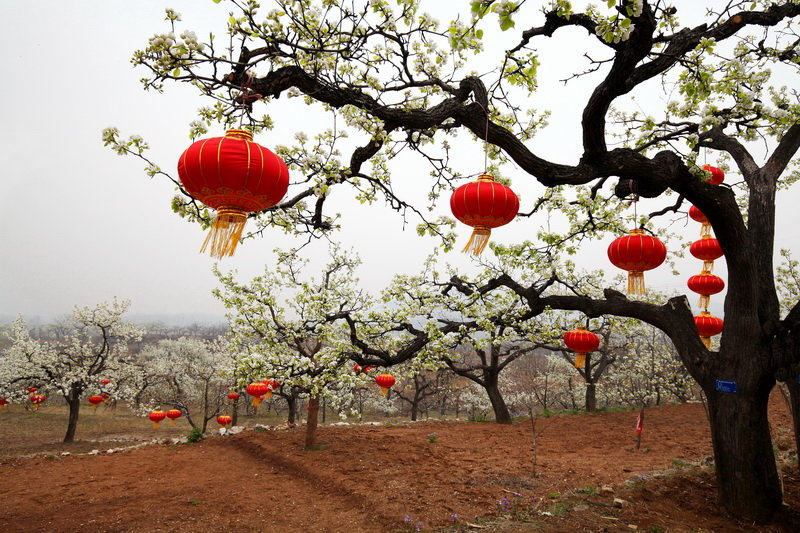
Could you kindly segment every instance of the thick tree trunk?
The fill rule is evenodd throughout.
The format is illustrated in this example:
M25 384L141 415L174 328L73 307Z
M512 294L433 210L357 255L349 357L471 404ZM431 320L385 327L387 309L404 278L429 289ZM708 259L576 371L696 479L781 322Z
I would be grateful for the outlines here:
M786 388L788 389L789 395L788 400L791 410L792 415L795 441L795 448L798 455L800 458L800 383L798 383L797 378L793 376L785 381Z
M65 443L69 443L74 441L80 409L80 392L73 391L65 398L69 407L68 427L63 442Z
M588 412L592 412L596 411L597 407L596 398L596 383L586 383L585 402L585 410Z
M486 380L484 387L490 400L494 412L496 424L511 424L512 421L510 413L500 391L496 380Z
M297 416L297 398L295 395L291 395L286 398L288 408L287 421L290 424L295 424Z
M233 427L238 425L238 406L239 400L238 398L235 400L233 400L232 409L232 421L231 426Z
M315 396L310 399L308 405L308 412L305 439L305 450L312 450L316 444L316 440L320 402L319 396Z
M738 518L767 523L782 506L782 497L769 428L767 407L769 395L768 391L755 394L746 394L742 391L735 393L706 391L714 452L719 502L729 513Z
M411 405L411 410L410 417L411 421L417 421L418 417L418 407L416 403L413 402L409 405Z

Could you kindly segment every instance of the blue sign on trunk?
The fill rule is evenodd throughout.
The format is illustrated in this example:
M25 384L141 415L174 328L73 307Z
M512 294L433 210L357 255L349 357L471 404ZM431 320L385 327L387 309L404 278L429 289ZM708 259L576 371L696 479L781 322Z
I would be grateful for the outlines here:
M737 385L735 381L716 380L716 390L722 392L733 393L737 393Z

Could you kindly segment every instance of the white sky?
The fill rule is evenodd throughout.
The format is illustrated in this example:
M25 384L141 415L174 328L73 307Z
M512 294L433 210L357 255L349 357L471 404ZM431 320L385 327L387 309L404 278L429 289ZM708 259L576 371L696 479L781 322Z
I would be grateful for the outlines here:
M186 132L197 108L208 103L186 87L167 85L165 94L144 92L138 80L145 72L133 69L129 61L132 51L143 47L152 34L165 31L164 6L182 12L184 24L202 38L209 30L223 36L228 7L204 0L139 1L44 0L35 2L6 2L0 22L0 62L5 76L0 91L0 167L2 171L0 226L0 318L18 315L52 317L66 313L75 305L90 305L115 296L131 299L133 314L194 313L224 315L223 307L209 294L216 283L210 271L213 259L197 253L204 236L199 227L184 221L171 212L172 187L165 179L147 179L137 158L118 156L101 144L101 129L117 125L124 136L139 134L151 144L151 157L167 171L173 171L179 155L190 143ZM345 228L337 237L348 247L356 247L364 262L359 276L369 290L379 290L396 271L416 272L436 242L416 237L414 218L403 232L401 217L388 212L380 202L369 208L346 202L346 188L334 195L336 210L348 213ZM546 158L573 163L581 142L576 128L591 80L580 80L565 87L555 83L572 65L584 65L581 49L566 49L564 36L556 42L540 41L542 54L540 108L552 108L551 126L530 145ZM222 269L237 268L243 277L252 277L273 261L272 248L296 244L275 230L262 239L244 241L235 257L222 262ZM297 116L276 111L276 129L255 139L266 146L291 143L291 132L282 123L297 127ZM663 290L684 290L686 278L700 269L690 256L679 279L664 273L648 277L649 284ZM400 189L412 192L417 185L424 200L428 168L405 163L395 171L409 183ZM511 242L531 237L536 228L527 218L495 231L493 239ZM529 210L538 187L522 172L512 185L523 197L522 210ZM592 268L606 264L606 241L587 248L577 259ZM469 147L475 161L471 173L481 170L480 145ZM308 248L309 255L324 260L325 243ZM459 252L451 252L445 259L460 265L470 264ZM696 239L697 225L691 221L685 231L689 238ZM448 212L448 197L441 198L437 216ZM469 229L459 226L460 243L468 237ZM513 168L503 172L514 180ZM548 47L560 55L547 55Z

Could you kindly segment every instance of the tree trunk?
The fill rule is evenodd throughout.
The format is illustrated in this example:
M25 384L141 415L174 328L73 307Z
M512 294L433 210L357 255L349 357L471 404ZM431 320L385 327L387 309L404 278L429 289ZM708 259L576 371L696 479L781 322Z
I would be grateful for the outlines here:
M792 376L784 382L789 393L788 402L790 406L793 422L795 442L795 448L799 458L800 456L800 384L795 376Z
M746 394L742 391L733 393L706 391L714 452L719 502L733 516L751 521L768 522L782 506L782 496L768 422L768 409L769 387L766 392Z
M69 407L68 427L63 442L65 443L69 443L74 441L80 409L80 391L72 390L70 394L65 398Z
M288 408L287 421L290 424L295 424L297 416L297 395L292 394L287 396L286 400Z
M316 440L318 421L320 402L319 396L314 396L309 400L305 439L305 450L312 450L316 444Z
M511 424L512 422L511 416L509 411L500 391L496 380L486 380L484 387L487 392L489 398L494 412L496 424Z
M231 426L237 426L238 424L238 406L239 400L238 398L234 400L233 399L232 412L232 421Z
M411 412L410 417L411 421L417 421L418 417L418 407L416 403L415 402L411 402Z
M596 411L597 407L596 402L596 383L586 383L585 402L585 410L588 412L592 412Z

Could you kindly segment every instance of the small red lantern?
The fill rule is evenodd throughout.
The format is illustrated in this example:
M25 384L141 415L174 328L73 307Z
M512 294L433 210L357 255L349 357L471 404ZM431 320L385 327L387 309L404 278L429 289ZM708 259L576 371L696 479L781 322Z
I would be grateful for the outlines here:
M38 388L36 387L29 387L27 390L28 393L31 394L32 394L38 391Z
M687 284L689 289L701 295L699 302L699 306L704 309L707 309L710 301L710 296L720 292L725 288L725 283L723 279L717 276L710 274L707 270L698 275L692 276L688 279Z
M353 369L354 373L358 374L359 373L363 370L362 369L361 365L357 364L356 363L353 367Z
M42 403L46 402L46 396L45 396L41 394L33 394L29 396L29 399L32 404L34 409L38 409ZM35 388L34 388L34 390L39 390Z
M87 398L88 401L93 409L97 409L98 405L103 402L103 397L99 395L92 395Z
M609 259L616 267L629 271L627 293L632 294L645 294L644 271L654 269L663 263L666 257L666 249L663 243L656 237L644 234L643 230L635 229L628 235L617 238L609 245L608 252Z
M239 399L240 395L238 392L230 392L226 395L229 400L235 401Z
M101 396L104 403L108 403L110 396L108 393L103 393L99 396Z
M575 352L575 368L585 368L585 360L587 353L597 350L600 343L600 338L592 332L587 330L583 327L576 328L565 333L563 338L566 345L569 349Z
M161 410L154 410L148 414L148 418L153 422L153 428L158 428L160 422L164 420L166 416L165 412Z
M366 373L374 369L374 367L372 366L367 366L362 369L362 372Z
M252 405L257 406L260 404L267 392L269 392L269 387L266 383L262 382L253 382L246 387L246 391L248 395L253 396Z
M111 383L111 380L109 379L101 379L100 381L101 385L107 385Z
M174 424L174 421L182 416L182 412L178 409L169 409L165 414L168 419L169 419L168 424Z
M458 220L474 228L470 238L463 250L477 256L481 254L488 242L491 234L491 229L502 226L512 221L517 215L519 208L519 200L515 193L508 187L495 181L491 175L484 174L479 177L477 181L465 184L457 188L453 193L450 200L451 211Z
M700 236L711 236L711 226L706 216L696 207L692 205L689 210L689 216L694 220L701 223L701 227Z
M702 311L700 315L693 317L699 334L703 343L708 350L711 346L711 337L719 334L723 331L724 321L720 318L711 315L708 311Z
M217 422L220 426L224 428L232 423L233 420L231 416L227 415L219 415L217 418Z
M704 236L703 238L691 244L690 249L690 254L696 258L704 261L703 267L702 271L712 272L714 261L722 257L723 253L720 245L717 239L709 236Z
M723 170L719 168L707 164L702 166L703 170L711 174L710 178L708 178L707 182L714 185L720 185L724 180L725 174Z
M381 386L381 395L387 395L390 389L396 382L395 377L388 373L382 373L375 377L375 381L380 388Z
M5 407L5 405L7 405L10 403L6 398L2 397L0 397L0 410L4 409Z
M239 129L230 129L224 136L205 139L193 143L181 156L178 163L178 174L185 191L194 198L217 211L212 227L202 247L201 252L210 246L211 255L219 258L232 255L241 237L247 218L247 213L260 211L273 206L281 200L287 191L289 178L288 169L282 160L268 149L252 141L252 133Z

